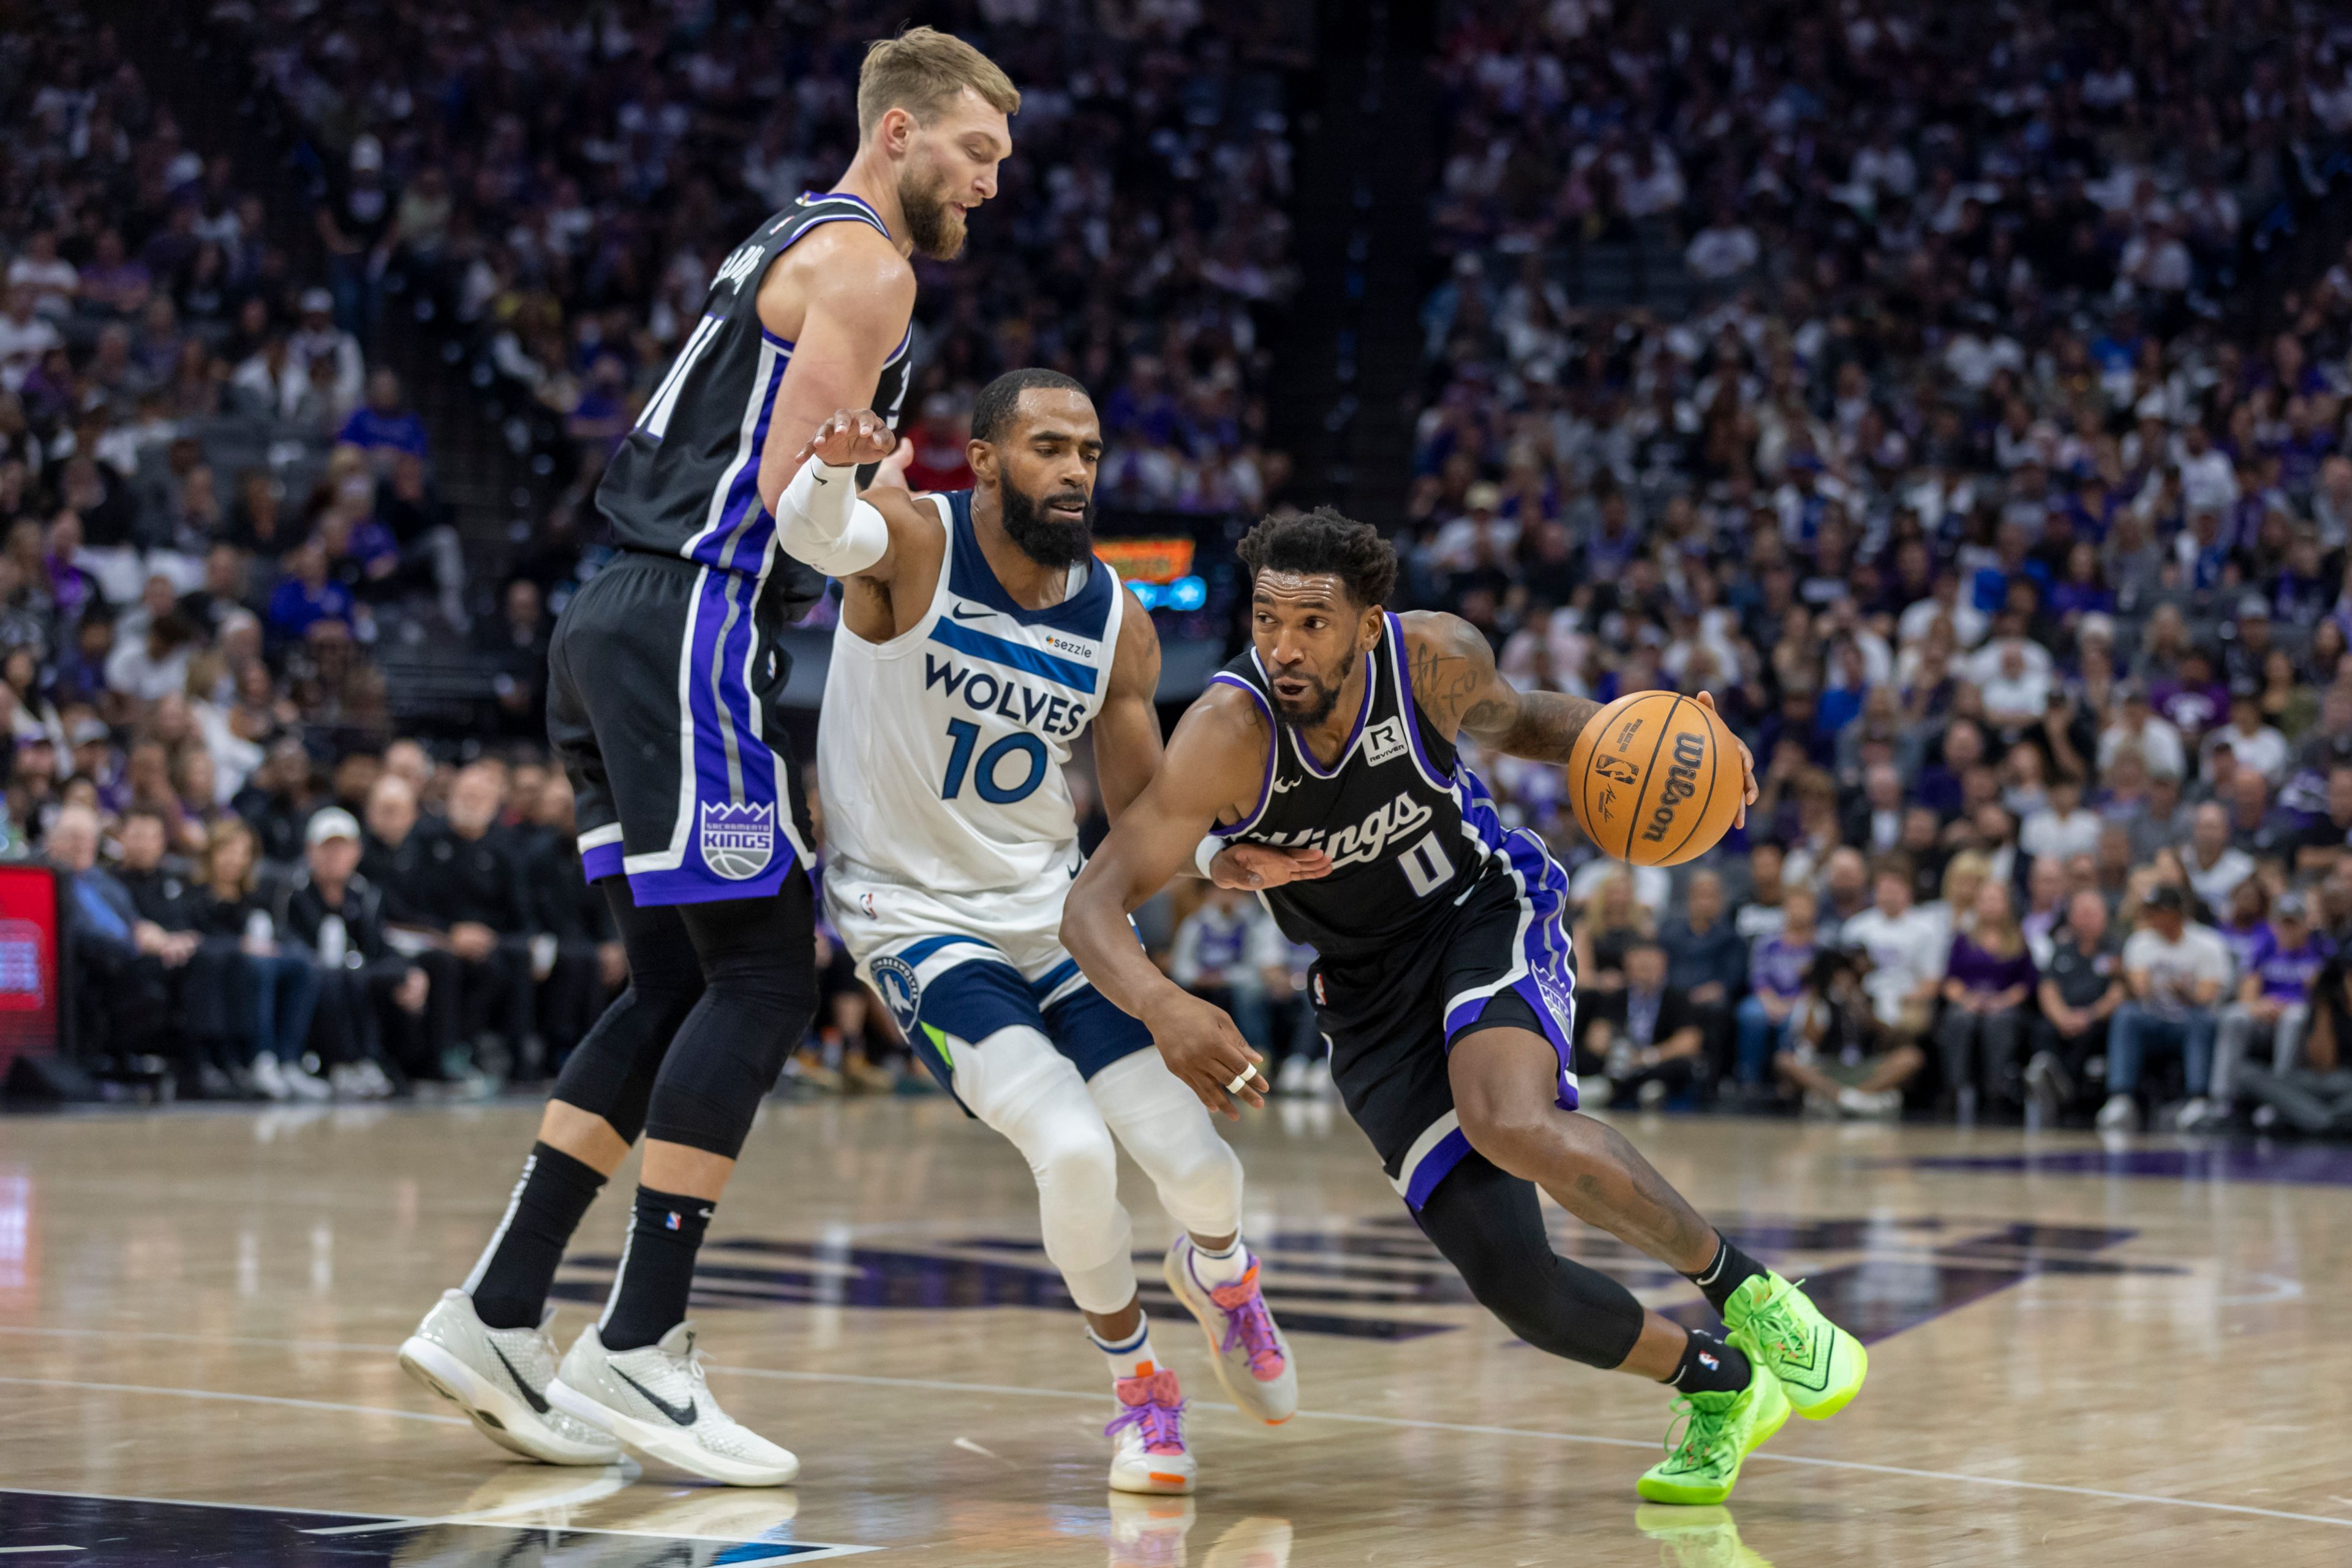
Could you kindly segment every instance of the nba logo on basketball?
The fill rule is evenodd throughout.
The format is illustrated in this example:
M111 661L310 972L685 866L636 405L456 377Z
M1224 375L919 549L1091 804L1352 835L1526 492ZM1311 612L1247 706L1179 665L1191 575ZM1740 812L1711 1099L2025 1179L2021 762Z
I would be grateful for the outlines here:
M768 866L772 856L775 831L773 805L711 804L700 807L699 844L703 858L711 870L726 879L741 880L756 876Z

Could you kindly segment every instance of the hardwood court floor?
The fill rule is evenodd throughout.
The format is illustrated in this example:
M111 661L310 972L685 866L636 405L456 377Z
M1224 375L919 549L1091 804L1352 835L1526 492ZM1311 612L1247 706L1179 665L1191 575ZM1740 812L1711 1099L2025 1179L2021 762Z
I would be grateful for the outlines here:
M390 1352L442 1287L460 1278L500 1210L535 1117L532 1107L168 1112L0 1120L0 1547L32 1563L624 1563L805 1561L827 1547L880 1549L877 1563L1292 1568L1327 1563L1834 1568L1836 1564L2352 1563L2352 1358L2341 1301L2352 1279L2352 1150L2227 1148L2149 1137L2112 1153L2086 1136L1677 1117L1619 1122L1704 1209L1872 1340L1871 1382L1855 1405L1826 1425L1794 1421L1750 1465L1729 1510L1638 1509L1633 1488L1667 1423L1660 1390L1540 1356L1477 1310L1411 1226L1344 1114L1288 1105L1234 1131L1251 1176L1247 1222L1300 1358L1304 1410L1272 1431L1221 1407L1199 1333L1155 1292L1158 1342L1187 1380L1205 1484L1192 1502L1107 1497L1104 1375L1038 1250L1027 1171L1007 1146L937 1099L769 1105L713 1231L698 1310L728 1407L803 1457L798 1489L761 1494L511 1462L398 1373ZM561 1281L566 1339L607 1281L626 1205L607 1194ZM1660 1307L1696 1307L1690 1287L1555 1213L1557 1236ZM1131 1168L1126 1184L1150 1280L1168 1224Z

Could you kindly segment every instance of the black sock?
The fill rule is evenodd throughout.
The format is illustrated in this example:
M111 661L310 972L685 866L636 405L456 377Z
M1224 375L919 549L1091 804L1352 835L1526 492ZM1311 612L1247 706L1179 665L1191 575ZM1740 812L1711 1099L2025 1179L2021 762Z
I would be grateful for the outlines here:
M543 1142L535 1142L515 1189L507 1214L478 1266L470 1291L478 1318L494 1330L537 1326L542 1316L549 1289L564 1249L606 1179L593 1167Z
M1706 1268L1685 1277L1698 1286L1718 1314L1724 1314L1729 1297L1748 1279L1765 1276L1769 1271L1718 1233L1718 1248Z
M1675 1373L1664 1382L1685 1393L1736 1393L1748 1387L1753 1372L1746 1353L1705 1331L1692 1330Z
M697 1254L713 1210L713 1201L662 1193L641 1185L635 1196L633 1224L599 1336L608 1351L624 1351L653 1344L684 1320Z

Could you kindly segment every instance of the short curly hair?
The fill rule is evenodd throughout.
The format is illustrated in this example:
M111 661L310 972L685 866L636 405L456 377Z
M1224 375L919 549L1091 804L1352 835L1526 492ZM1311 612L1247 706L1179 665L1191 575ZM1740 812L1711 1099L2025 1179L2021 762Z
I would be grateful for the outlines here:
M1254 579L1262 571L1338 575L1353 603L1366 608L1386 606L1396 586L1399 563L1393 547L1373 526L1349 519L1327 505L1307 512L1266 516L1239 543L1237 554Z

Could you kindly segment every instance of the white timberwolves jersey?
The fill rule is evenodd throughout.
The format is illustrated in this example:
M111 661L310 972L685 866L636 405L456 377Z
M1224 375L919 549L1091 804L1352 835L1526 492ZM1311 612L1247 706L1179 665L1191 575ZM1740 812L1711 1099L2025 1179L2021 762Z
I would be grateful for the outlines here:
M929 497L947 523L946 551L932 601L918 624L886 643L868 643L842 625L835 633L818 737L819 783L824 809L829 890L839 881L878 882L949 897L1066 886L1081 863L1073 804L1063 773L1071 743L1102 705L1114 659L1123 598L1116 574L1098 559L1072 570L1084 578L1063 602L1042 609L1023 609L994 578L973 532L969 490Z

